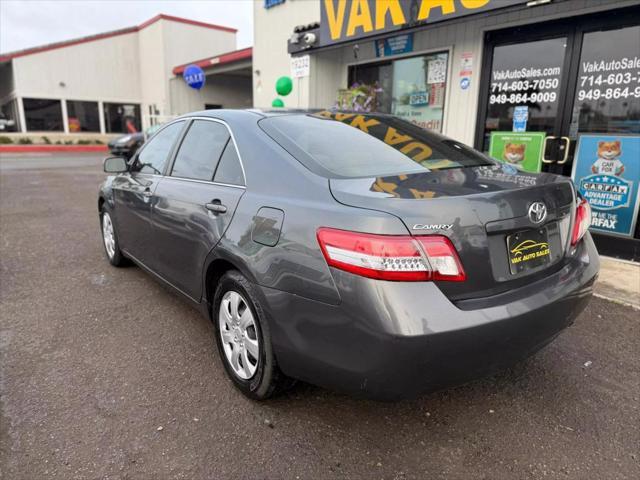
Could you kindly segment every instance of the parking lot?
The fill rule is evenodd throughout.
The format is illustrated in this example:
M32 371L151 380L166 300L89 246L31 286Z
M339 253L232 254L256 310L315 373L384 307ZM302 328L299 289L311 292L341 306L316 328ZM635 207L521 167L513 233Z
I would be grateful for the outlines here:
M596 297L583 315L551 345L528 361L500 374L464 386L400 403L380 403L360 400L301 384L286 395L259 405L244 398L226 378L213 341L212 326L189 305L134 266L116 270L105 260L98 225L96 191L102 176L100 155L86 154L0 157L0 478L13 479L163 479L168 478L319 479L361 478L372 479L513 479L544 478L579 479L631 479L640 477L640 324L638 311Z

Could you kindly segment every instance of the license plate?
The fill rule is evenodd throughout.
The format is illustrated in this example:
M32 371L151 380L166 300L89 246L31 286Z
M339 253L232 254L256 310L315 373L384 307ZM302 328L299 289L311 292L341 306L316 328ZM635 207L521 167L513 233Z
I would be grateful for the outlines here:
M548 234L546 228L534 229L518 232L507 237L507 242L510 270L512 274L517 274L549 263L551 256L550 248L548 240Z

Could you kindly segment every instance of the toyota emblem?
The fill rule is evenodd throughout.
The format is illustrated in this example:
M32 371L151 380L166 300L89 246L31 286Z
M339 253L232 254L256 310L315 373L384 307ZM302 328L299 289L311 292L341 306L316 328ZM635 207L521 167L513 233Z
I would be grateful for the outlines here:
M528 213L529 218L533 224L538 224L544 221L547 215L547 208L545 204L541 202L533 202L529 208Z

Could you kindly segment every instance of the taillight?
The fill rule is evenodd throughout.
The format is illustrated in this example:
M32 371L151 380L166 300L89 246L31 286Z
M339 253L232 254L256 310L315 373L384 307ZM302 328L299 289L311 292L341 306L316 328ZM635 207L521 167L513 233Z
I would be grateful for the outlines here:
M571 238L571 245L574 246L581 240L586 233L591 223L591 208L588 202L584 199L581 198L576 210L575 220Z
M368 234L320 227L317 232L318 241L327 262L331 266L352 273L370 278L395 281L427 281L431 280L464 281L466 276L454 247L448 238L441 236L403 236Z

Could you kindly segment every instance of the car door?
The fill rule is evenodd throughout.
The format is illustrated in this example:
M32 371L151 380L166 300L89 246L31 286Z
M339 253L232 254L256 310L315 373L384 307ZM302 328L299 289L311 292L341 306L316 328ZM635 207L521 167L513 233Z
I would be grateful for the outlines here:
M206 256L218 242L228 227L238 203L245 190L244 174L236 145L226 124L212 119L195 119L191 123L179 147L169 174L159 183L154 196L156 200L152 210L154 230L154 260L153 269L167 281L195 300L200 300L202 293L202 270Z
M126 253L146 265L150 262L151 216L151 207L154 201L153 195L158 183L162 177L169 156L186 122L180 121L167 125L149 140L132 160L129 172L117 177L113 184L115 211L119 240L122 248Z

